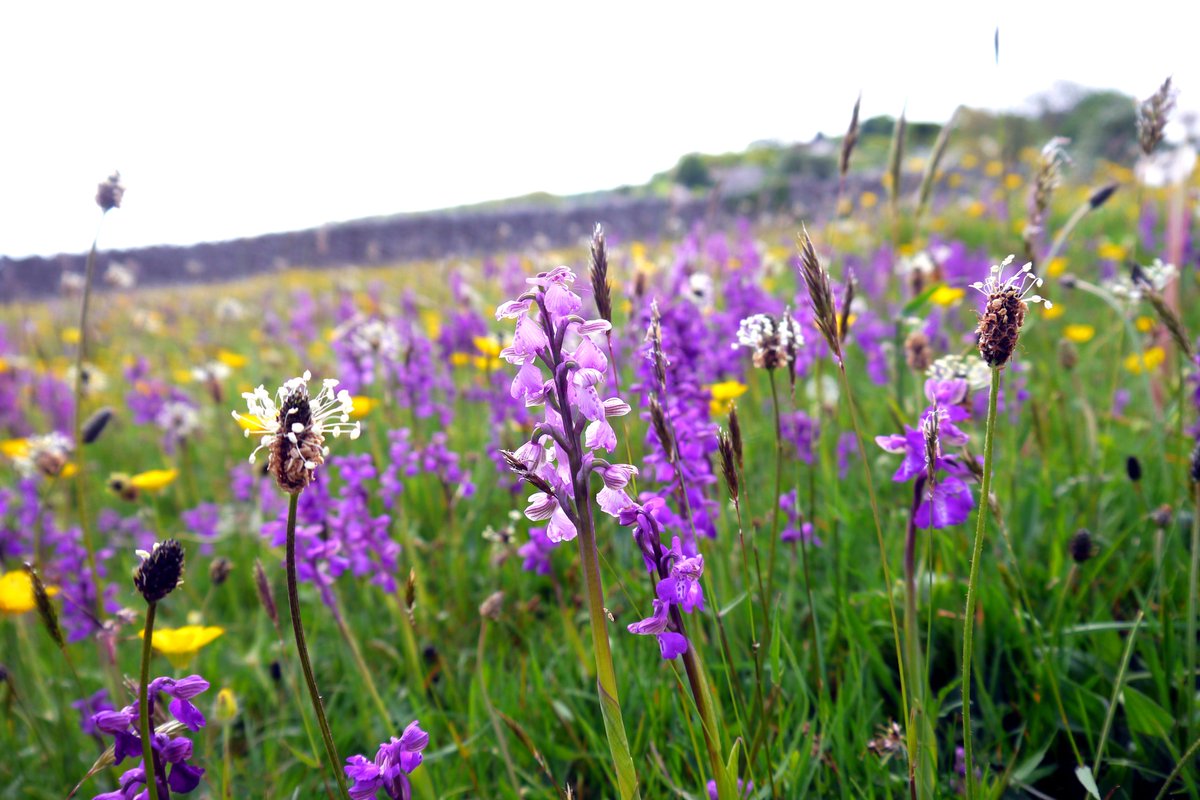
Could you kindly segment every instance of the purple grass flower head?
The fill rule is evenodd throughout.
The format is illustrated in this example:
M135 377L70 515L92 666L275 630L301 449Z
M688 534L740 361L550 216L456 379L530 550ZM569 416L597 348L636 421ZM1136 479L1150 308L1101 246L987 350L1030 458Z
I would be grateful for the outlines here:
M737 793L740 798L749 798L752 794L754 789L754 785L752 781L747 782L740 778L737 781ZM718 788L715 780L709 780L707 784L707 792L710 800L718 800Z
M408 777L423 761L422 752L429 744L429 735L419 727L418 721L413 721L403 732L400 738L394 737L380 746L373 761L361 755L350 756L343 770L353 783L348 792L352 800L374 800L381 789L390 800L408 800L411 796L411 787Z

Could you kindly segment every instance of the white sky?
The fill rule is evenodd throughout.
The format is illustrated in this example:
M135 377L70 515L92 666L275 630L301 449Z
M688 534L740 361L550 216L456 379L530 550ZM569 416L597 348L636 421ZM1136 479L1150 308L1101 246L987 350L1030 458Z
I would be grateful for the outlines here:
M1194 45L1200 5L1143 0L1131 5L1015 0L991 2L676 3L643 1L600 3L324 3L319 6L259 3L4 3L0 18L0 255L84 251L95 229L94 185L116 167L128 189L124 206L105 220L102 246L120 247L229 238L379 214L424 210L540 191L570 193L643 182L685 153L735 151L758 139L802 140L819 131L841 133L860 89L864 116L897 113L906 102L910 119L943 121L957 104L1012 107L1061 80L1149 96L1168 73L1175 76L1181 108L1200 108L1200 63ZM1000 25L1000 68L993 63L992 35Z

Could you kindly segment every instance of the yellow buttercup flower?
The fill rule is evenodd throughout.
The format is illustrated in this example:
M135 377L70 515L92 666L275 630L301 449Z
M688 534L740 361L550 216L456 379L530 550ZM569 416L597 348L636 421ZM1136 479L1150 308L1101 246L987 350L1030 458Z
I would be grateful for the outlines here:
M965 295L965 289L941 285L930 296L930 301L935 304L943 306L950 306L959 302Z
M1072 324L1065 327L1064 332L1065 337L1071 341L1080 344L1090 341L1095 335L1095 327L1085 324Z
M725 381L712 384L708 387L710 394L710 411L714 416L729 413L732 407L733 401L747 391L747 386L737 381Z
M425 310L420 312L420 316L428 337L435 340L440 335L441 329L441 316L437 311L431 310Z
M357 395L351 397L352 402L351 417L361 417L366 415L378 405L379 401L369 397Z
M467 365L470 361L470 354L459 352L453 352L450 357L451 364L454 366L459 367Z
M1141 354L1132 354L1126 357L1123 362L1126 370L1134 374L1153 371L1163 364L1165 360L1165 352L1163 348L1155 346Z
M987 163L985 167L985 174L989 177L999 177L1004 171L1004 166L1002 162L998 160L992 160Z
M500 359L483 355L473 357L472 362L476 369L483 371L493 371L502 367L503 362Z
M246 357L228 350L222 349L217 352L217 360L229 367L233 369L244 367L248 361Z
M1050 320L1056 319L1060 317L1065 313L1065 309L1059 304L1055 303L1053 306L1044 309L1042 315L1045 319Z
M859 206L864 209L870 209L875 207L878 202L878 197L874 192L868 191L864 191L859 198Z
M968 215L973 218L978 218L982 217L986 210L986 206L982 201L976 200L968 204L966 211Z
M1127 251L1125 247L1121 245L1109 242L1102 242L1097 249L1097 256L1102 259L1116 261L1121 261L1125 258Z
M472 341L477 350L485 356L498 357L502 349L501 343L494 338L475 336Z
M1066 264L1066 259L1060 256L1058 256L1051 260L1046 267L1046 275L1050 277L1058 277L1062 275L1065 270Z
M193 376L190 370L186 369L175 369L172 374L173 378L176 383L184 384L189 383L193 380Z
M28 440L23 438L0 441L0 453L11 459L17 459L28 458L30 450Z
M177 469L160 469L152 470L136 474L130 477L129 484L138 490L149 491L157 491L162 489L174 482L178 475Z
M36 608L32 579L25 571L14 571L0 574L0 613L15 615L25 613ZM58 593L58 588L47 586L47 594L51 596Z
M1136 328L1139 332L1146 333L1151 331L1155 326L1155 320L1151 317L1143 315L1138 317L1135 322Z
M154 628L150 645L156 650L166 656L172 665L177 668L184 668L201 649L219 637L225 632L223 628L214 626L189 625L178 628ZM144 630L139 632L139 638L144 638Z
M1007 189L1011 190L1015 190L1021 187L1023 183L1021 175L1011 173L1007 175L1006 174L1004 182Z
M979 163L979 157L972 153L967 153L961 158L959 163L960 167L966 170L971 170L977 167Z
M63 343L68 344L76 344L80 342L81 336L78 328L70 327L62 329L60 336Z

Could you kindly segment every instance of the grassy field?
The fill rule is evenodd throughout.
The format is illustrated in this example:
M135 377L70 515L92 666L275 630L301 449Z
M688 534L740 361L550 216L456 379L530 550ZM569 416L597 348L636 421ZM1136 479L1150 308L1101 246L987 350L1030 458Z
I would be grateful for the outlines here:
M170 677L154 707L163 735L154 756L168 793L213 797L338 797L329 751L350 764L351 796L439 798L1030 797L1198 798L1196 462L1197 376L1195 214L1168 210L1197 186L1140 187L1126 166L1108 165L1088 184L1053 185L1039 230L1028 232L1038 182L1058 167L1036 152L1006 164L966 149L944 159L927 210L910 197L844 197L844 216L806 222L815 247L805 269L800 222L698 227L676 241L604 241L612 313L605 315L590 277L597 250L498 253L473 263L400 264L387 269L287 272L234 285L93 291L85 328L78 294L0 310L0 663L0 798L119 797L136 795L139 714L92 715L131 706L144 679L142 630L155 608L148 677ZM324 433L346 412L362 435L326 437L324 463L291 465L299 607L332 741L324 743L295 646L285 583L289 496L280 483L292 415L280 434L239 395L263 384L268 394L309 370L314 401L325 377L341 380ZM1030 260L1052 307L1029 303L1013 356L994 371L976 356L983 295L970 287L1013 252L1005 279ZM151 606L131 576L157 580L168 551L134 555L173 537L186 551L185 581ZM963 613L973 593L969 742L964 740ZM534 429L564 467L529 460ZM35 564L49 591L41 613L23 563ZM86 346L82 403L76 415L76 358ZM607 416L594 404L618 396L632 413ZM514 451L532 486L507 466L502 451ZM262 425L273 444L248 463ZM724 438L735 406L741 445ZM495 309L533 290L506 318ZM111 766L113 741L133 748Z

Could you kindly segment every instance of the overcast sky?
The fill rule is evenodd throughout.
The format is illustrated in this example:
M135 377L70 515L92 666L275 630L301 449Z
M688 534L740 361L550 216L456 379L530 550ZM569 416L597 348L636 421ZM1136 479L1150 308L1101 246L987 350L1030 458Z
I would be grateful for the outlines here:
M0 11L0 178L0 255L84 251L96 229L95 184L118 168L128 189L124 206L104 222L102 246L117 247L223 239L379 214L430 209L540 191L570 193L643 182L685 153L738 151L756 139L805 140L820 130L841 133L860 89L863 115L896 114L906 103L910 119L943 121L955 106L1014 107L1060 80L1116 89L1145 98L1171 73L1180 89L1180 108L1200 108L1200 63L1194 41L1200 14L1194 3L1140 2L1109 14L1104 4L1055 2L853 3L639 3L288 3L6 3ZM993 61L992 36L1000 26L1000 68Z

